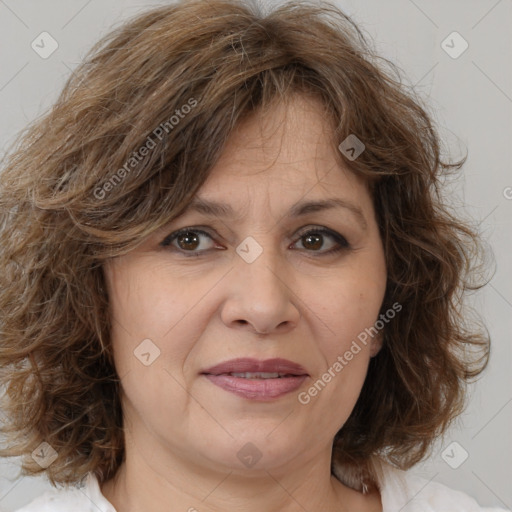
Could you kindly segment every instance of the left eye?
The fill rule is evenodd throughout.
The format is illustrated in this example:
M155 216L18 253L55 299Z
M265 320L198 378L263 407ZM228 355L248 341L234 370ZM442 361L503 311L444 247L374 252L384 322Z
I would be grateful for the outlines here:
M346 239L342 235L324 228L316 228L299 234L299 238L295 243L302 241L302 245L310 252L317 252L321 255L338 252L344 250L348 250L350 246ZM201 237L203 236L213 240L210 234L200 229L190 228L185 228L167 236L160 244L163 247L170 247L187 256L199 256L203 253L211 249L213 247L201 247ZM334 247L323 251L318 251L324 244L324 237L327 237L334 241Z

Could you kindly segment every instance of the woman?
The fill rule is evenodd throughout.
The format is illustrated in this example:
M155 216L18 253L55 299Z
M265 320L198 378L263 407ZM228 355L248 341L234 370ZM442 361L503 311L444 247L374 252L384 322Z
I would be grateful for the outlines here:
M1 176L1 360L8 445L2 456L24 456L23 474L46 473L53 484L75 484L38 498L21 511L236 510L485 511L468 495L404 472L423 459L436 439L463 410L466 383L484 371L490 351L487 336L462 324L461 297L470 283L470 262L479 239L467 226L447 213L437 188L445 170L462 165L440 162L438 137L418 100L380 66L353 22L331 4L288 3L263 16L255 5L229 0L192 0L147 11L104 38L70 79L52 111L30 129L20 147L10 157Z

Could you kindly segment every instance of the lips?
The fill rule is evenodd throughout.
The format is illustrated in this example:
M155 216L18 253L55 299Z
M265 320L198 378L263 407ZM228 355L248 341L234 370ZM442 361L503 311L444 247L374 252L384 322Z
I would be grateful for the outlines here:
M289 360L278 358L261 361L256 359L246 358L240 358L224 362L200 372L213 384L229 392L245 399L267 402L277 399L298 389L309 376L302 366Z
M265 360L259 360L251 358L237 358L221 363L205 370L201 372L202 374L213 375L228 375L234 373L277 373L281 376L308 376L308 374L302 366L292 361L280 358L269 359Z

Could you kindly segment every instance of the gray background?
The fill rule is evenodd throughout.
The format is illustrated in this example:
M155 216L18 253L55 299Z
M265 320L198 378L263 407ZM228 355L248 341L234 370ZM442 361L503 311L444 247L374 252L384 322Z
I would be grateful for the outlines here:
M512 2L508 0L435 1L417 0L366 1L346 0L336 2L373 38L379 52L399 65L405 72L408 81L429 104L447 146L455 157L470 152L460 179L447 187L454 205L473 219L493 248L498 269L488 287L474 295L472 302L484 316L493 340L492 358L487 371L471 389L471 404L444 439L439 442L430 459L410 471L473 495L482 505L512 508L512 443L510 434L512 423L511 347L512 287L510 270L512 195L511 153L512 141L512 30ZM146 8L169 2L94 0L0 0L0 152L4 153L24 126L47 109L55 99L65 80L92 44L112 26ZM0 462L0 511L13 511L51 487L44 478L12 479L16 460ZM43 59L31 49L31 43L42 31L48 31L60 46L49 58ZM457 31L470 45L458 58L451 58L440 45L452 31ZM459 462L466 451L468 459L455 470L443 459ZM456 52L461 42L447 40Z

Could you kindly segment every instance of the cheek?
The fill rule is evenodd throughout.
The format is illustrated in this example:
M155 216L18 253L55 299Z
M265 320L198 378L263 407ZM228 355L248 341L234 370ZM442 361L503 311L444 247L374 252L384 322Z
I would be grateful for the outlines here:
M196 287L189 281L164 279L165 272L153 262L141 259L135 263L127 261L119 264L109 273L108 284L112 323L111 333L116 367L120 377L130 372L149 382L153 382L158 372L168 370L183 385L183 368L188 357L193 356L195 343L199 338L204 327L199 319L205 318L204 307L201 299L213 285L204 281Z
M197 304L199 291L194 289L177 279L170 280L165 278L165 272L157 266L148 258L140 258L135 262L130 262L127 257L125 262L118 264L109 274L109 298L113 323L113 333L119 338L128 337L133 341L149 338L160 340L167 337Z
M194 310L192 293L189 301L182 288L171 287L163 279L156 279L153 272L148 272L147 268L131 267L129 272L119 265L112 277L109 295L112 318L111 336L116 369L120 379L123 392L123 409L130 418L136 415L151 421L147 426L160 420L170 424L172 411L183 410L189 399L185 390L187 386L182 370L196 338L199 336L197 323L192 325L193 315L187 314Z
M316 296L317 308L313 305L312 310L318 313L315 325L320 326L316 336L318 348L322 356L322 363L318 373L311 381L310 385L299 398L300 403L318 410L323 410L325 429L340 428L346 422L355 406L367 375L372 343L371 329L377 321L383 294L381 288L374 288L369 284L357 279L345 279L340 282L331 284L324 288L324 292ZM336 290L343 285L342 293Z
M351 269L346 269L335 278L325 281L312 300L311 309L318 311L318 316L323 322L326 328L326 332L336 341L335 346L340 349L350 346L350 342L375 324L378 318L385 291L385 276L371 271L356 272Z
M325 281L312 300L311 310L316 314L317 319L316 324L321 327L317 334L317 338L323 358L322 374L318 376L329 390L326 394L326 399L331 399L340 405L339 414L352 410L365 380L372 347L376 343L379 332L375 330L385 292L386 276L384 260L376 258L374 251L371 258L362 258L352 265L348 265L337 273L335 278ZM323 389L322 394L328 389Z

